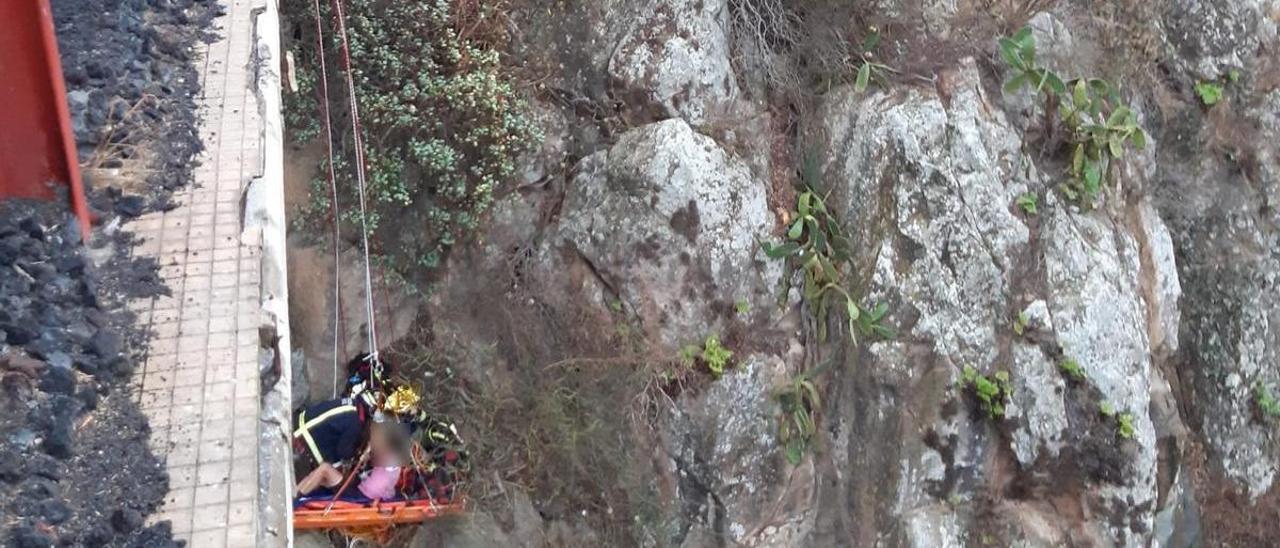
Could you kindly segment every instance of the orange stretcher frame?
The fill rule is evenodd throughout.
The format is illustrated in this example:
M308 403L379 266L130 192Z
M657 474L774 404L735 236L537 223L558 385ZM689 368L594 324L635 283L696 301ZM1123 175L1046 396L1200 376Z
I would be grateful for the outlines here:
M322 500L309 502L294 511L293 525L295 530L334 529L376 529L406 524L419 524L434 518L464 513L466 508L466 500L461 498L448 504L437 504L427 501L376 502L365 504L340 501L333 502L333 507L326 511L330 503Z

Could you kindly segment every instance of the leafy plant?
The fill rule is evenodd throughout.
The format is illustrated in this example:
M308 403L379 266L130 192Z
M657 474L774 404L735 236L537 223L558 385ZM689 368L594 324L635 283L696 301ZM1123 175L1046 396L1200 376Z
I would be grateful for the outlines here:
M854 89L857 94L865 91L873 77L878 79L882 77L883 73L894 71L889 66L871 61L874 57L874 52L881 40L881 35L876 27L871 27L861 46L861 62L855 78Z
M994 420L1003 418L1005 414L1005 403L1012 392L1008 371L998 371L990 377L981 374L971 366L966 366L962 377L964 385L970 389L978 400L982 409L987 413L988 417Z
M732 357L733 353L721 345L719 337L713 334L707 337L702 351L700 355L701 360L706 364L713 375L718 378L722 375L726 365Z
M1128 413L1120 413L1117 418L1117 434L1123 439L1132 439L1135 434L1135 429L1133 423L1134 418L1132 414Z
M1117 435L1123 439L1132 439L1135 434L1135 428L1133 424L1134 416L1130 413L1126 412L1122 413L1118 413L1114 406L1108 402L1102 402L1099 409L1101 415L1107 418L1115 418L1117 426Z
M805 454L812 446L816 431L816 414L820 406L820 397L811 377L800 373L789 384L775 395L782 408L782 419L779 424L778 438L788 462L794 466L801 462Z
M716 334L710 334L706 338L702 346L693 344L682 347L679 354L680 361L687 367L691 368L699 362L706 366L709 372L717 379L722 376L726 367L733 356L733 352L724 347Z
M1108 402L1102 402L1100 405L1100 412L1103 416L1108 417L1114 417L1116 413L1114 406Z
M1133 111L1121 103L1119 95L1109 83L1099 78L1082 78L1066 81L1052 71L1037 65L1035 43L1029 27L1025 27L1013 36L999 39L1000 54L1013 70L1013 76L1005 85L1006 92L1015 92L1029 86L1045 104L1044 112L1046 124L1051 122L1052 107L1057 107L1066 135L1066 142L1071 154L1070 181L1062 186L1063 194L1087 207L1092 205L1099 195L1104 181L1110 176L1113 161L1122 159L1126 147L1145 148L1146 134L1138 125Z
M1206 106L1213 106L1220 102L1223 96L1224 90L1222 86L1211 81L1195 83L1194 88L1202 103Z
M1253 388L1253 397L1254 401L1262 415L1267 418L1275 418L1280 417L1280 404L1261 381L1255 381Z
M739 315L744 315L750 312L751 308L751 303L745 299L738 299L735 303L735 312Z
M888 305L883 302L868 310L860 308L857 315L856 328L865 335L870 335L879 337L883 339L891 339L896 336L896 332L890 327L883 325L882 321L888 310Z
M442 262L450 249L471 236L514 172L518 155L539 141L539 133L500 61L501 38L480 28L503 28L501 10L490 5L461 11L456 0L424 2L384 2L357 0L348 2L347 24L354 89L360 112L367 170L368 232L383 251L386 264L407 279L419 280ZM344 220L359 230L356 220L355 148L345 106L346 77L336 62L329 74L337 177ZM314 120L321 119L314 94L319 78L313 73L299 72L300 89L287 111L304 138L315 133ZM296 2L282 5L286 17L298 23L301 36L291 47L299 57L298 67L319 66L310 3ZM327 223L329 204L328 180L313 182L312 201L301 217ZM329 60L342 59L334 32L326 32L325 52ZM324 20L332 20L327 3L321 2Z
M1028 323L1028 319L1025 313L1019 312L1017 316L1015 317L1012 328L1016 335L1021 336L1025 334Z
M1104 81L1097 79L1078 79L1073 82L1071 100L1063 102L1062 115L1073 147L1070 171L1072 178L1067 187L1067 196L1074 199L1079 198L1082 204L1089 206L1095 201L1100 193L1102 184L1109 176L1114 161L1123 158L1126 145L1130 145L1139 150L1145 147L1146 134L1137 124L1135 115L1131 109L1118 103L1118 94Z
M1016 200L1016 204L1028 215L1032 215L1033 216L1038 214L1038 196L1032 192L1022 193Z
M1010 37L1001 38L998 42L999 50L1006 63L1015 71L1012 79L1005 84L1004 88L1007 93L1017 92L1025 87L1031 87L1037 95L1041 93L1062 94L1066 92L1066 85L1057 74L1036 65L1036 48L1031 28L1026 26Z
M858 332L890 338L894 332L881 324L887 312L887 305L881 304L870 310L862 308L846 288L851 244L833 213L827 208L825 197L814 190L818 179L816 162L812 156L806 159L804 177L807 187L798 195L796 210L791 213L792 220L786 233L786 243L763 242L762 247L768 258L788 260L788 264L803 271L803 297L818 319L818 339L824 341L827 335L826 319L830 301L834 298L838 306L843 305L850 337L855 339Z
M1084 371L1077 361L1071 358L1064 358L1059 364L1059 369L1065 374L1073 380L1082 381L1086 379L1086 375Z

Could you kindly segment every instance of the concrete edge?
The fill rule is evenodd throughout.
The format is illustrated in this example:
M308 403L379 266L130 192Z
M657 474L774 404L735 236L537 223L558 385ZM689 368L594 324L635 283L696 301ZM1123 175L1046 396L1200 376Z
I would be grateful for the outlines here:
M259 230L262 245L260 283L261 322L259 327L262 390L259 422L257 546L293 546L292 511L293 476L291 430L292 386L286 243L287 222L283 186L283 124L281 112L281 81L278 0L253 0L254 36L252 68L254 93L262 122L262 176L251 182L245 197L245 230Z

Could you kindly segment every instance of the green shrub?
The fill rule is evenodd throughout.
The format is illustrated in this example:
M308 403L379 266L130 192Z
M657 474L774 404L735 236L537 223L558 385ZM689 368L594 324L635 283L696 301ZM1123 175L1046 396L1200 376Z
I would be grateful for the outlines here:
M691 368L698 363L705 365L714 378L720 379L733 356L733 352L724 347L716 334L709 334L702 345L691 344L683 347L680 352L680 361L687 367Z
M971 366L965 366L962 377L964 385L970 389L978 400L982 409L987 413L988 417L994 420L1001 419L1005 416L1005 403L1012 392L1008 372L998 370L991 378L981 374Z
M1069 171L1070 180L1061 186L1064 196L1090 208L1100 195L1103 182L1109 179L1113 162L1122 159L1128 146L1141 150L1146 144L1146 133L1138 126L1132 109L1121 103L1119 94L1107 81L1096 78L1082 78L1066 81L1053 72L1036 64L1035 44L1029 28L1023 28L1015 36L999 39L999 50L1006 63L1013 69L1013 76L1003 88L1011 93L1027 87L1033 90L1037 98L1045 103L1044 113L1046 124L1053 123L1051 104L1057 106L1071 160Z
M1122 413L1117 418L1117 434L1123 439L1132 439L1136 433L1133 425L1133 415L1129 413Z
M1100 404L1100 414L1107 418L1113 418L1116 420L1117 434L1121 439L1132 439L1135 434L1135 428L1133 424L1134 416L1130 413L1126 412L1122 413L1118 413L1113 405L1107 401Z
M1020 194L1016 200L1017 205L1028 215L1034 216L1038 214L1038 196L1032 192Z
M1025 313L1019 312L1015 318L1012 327L1013 330L1016 335L1021 336L1025 334L1029 321Z
M1212 106L1221 101L1224 91L1222 86L1213 82L1200 82L1194 85L1195 90L1201 101L1206 106Z
M775 396L782 408L782 419L779 424L778 438L788 462L792 465L798 465L811 447L816 433L816 413L820 406L819 394L811 378L803 374L799 374Z
M779 244L765 242L761 245L768 258L785 259L790 267L783 280L784 286L779 296L785 300L790 269L801 269L804 275L803 297L817 319L819 341L825 341L827 333L826 319L830 302L834 298L838 307L843 306L851 339L856 339L857 332L891 339L895 332L882 324L889 308L883 302L869 310L860 306L847 288L849 284L850 241L833 213L826 206L825 196L816 191L819 176L816 159L811 156L806 159L803 177L806 187L798 194L796 211L791 212L791 222L786 233L786 242Z
M875 52L881 40L881 34L877 28L871 27L862 42L860 48L861 52L860 59L861 63L855 77L854 88L855 93L861 93L866 90L873 77L880 81L885 73L894 71L889 66L873 61L875 57Z
M1264 418L1275 418L1280 417L1280 404L1261 381L1255 381L1253 388L1254 402Z
M1086 375L1081 366L1073 358L1064 358L1059 364L1060 370L1070 378L1077 381L1082 381L1086 379Z
M410 279L439 265L451 247L471 236L496 196L500 194L516 167L515 158L540 138L501 65L497 45L464 36L450 0L426 2L384 2L372 0L350 0L347 21L352 67L365 143L370 233L381 244L389 264ZM344 105L346 87L335 32L329 30L326 55L330 63L330 90L340 194L345 221L357 219L351 128ZM299 71L301 91L287 105L295 138L304 139L313 135L309 120L320 118L314 98L314 72ZM325 219L328 211L328 181L314 182L311 206L302 214L305 219ZM315 36L294 43L302 67L314 67ZM313 27L310 4L299 2L292 7L294 20L304 31ZM467 20L469 25L495 24L498 13L487 7Z
M1102 402L1100 405L1100 413L1105 417L1114 417L1116 413L1114 406L1108 402Z

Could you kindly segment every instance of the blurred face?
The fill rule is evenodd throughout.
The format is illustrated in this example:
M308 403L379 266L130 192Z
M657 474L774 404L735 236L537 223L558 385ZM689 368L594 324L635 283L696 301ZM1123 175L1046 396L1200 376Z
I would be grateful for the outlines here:
M396 450L395 437L396 434L394 426L388 423L375 423L370 434L370 446L373 456L374 462L381 465L393 465L398 463L399 457Z

